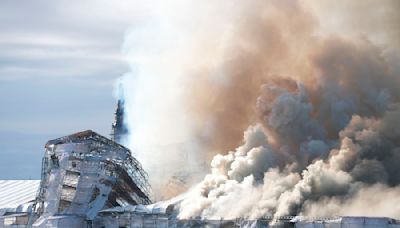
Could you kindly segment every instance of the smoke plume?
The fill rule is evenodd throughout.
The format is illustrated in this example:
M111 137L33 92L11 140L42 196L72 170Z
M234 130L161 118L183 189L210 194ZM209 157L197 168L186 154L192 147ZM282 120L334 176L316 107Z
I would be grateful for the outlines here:
M186 218L197 216L233 218L237 217L256 218L266 215L310 215L314 216L349 215L379 215L400 218L400 209L389 210L399 201L400 167L400 144L398 140L400 133L400 68L398 64L400 50L399 1L337 1L334 6L324 1L266 0L234 1L176 1L166 6L161 3L142 28L134 28L127 36L125 46L133 71L125 76L123 80L129 125L132 133L130 140L131 146L150 174L150 178L164 198L169 194L161 191L167 180L179 176L181 189L172 192L177 194L193 184L180 206L180 218ZM210 172L204 169L210 160Z

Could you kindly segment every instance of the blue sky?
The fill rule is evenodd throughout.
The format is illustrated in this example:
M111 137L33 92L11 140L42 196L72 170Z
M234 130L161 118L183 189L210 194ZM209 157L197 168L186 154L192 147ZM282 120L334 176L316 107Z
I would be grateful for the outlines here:
M55 1L48 0L28 1L2 0L0 4L0 166L0 179L40 179L40 168L44 145L48 140L86 129L92 129L101 134L108 136L113 118L114 107L116 102L113 96L113 88L116 79L130 70L120 53L126 30L142 19L145 9L137 6L131 1L97 1L91 0L74 2L65 0Z

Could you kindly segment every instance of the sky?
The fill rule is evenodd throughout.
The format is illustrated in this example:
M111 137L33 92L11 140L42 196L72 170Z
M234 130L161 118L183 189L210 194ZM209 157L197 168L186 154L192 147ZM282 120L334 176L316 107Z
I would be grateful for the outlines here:
M5 0L0 2L0 168L0 179L40 179L41 158L44 152L44 145L48 140L84 130L91 129L105 136L109 136L116 101L113 92L116 80L130 69L121 52L125 32L143 18L146 11L143 7L138 7L131 1L97 1L92 0L82 1L52 1L48 0L26 1Z

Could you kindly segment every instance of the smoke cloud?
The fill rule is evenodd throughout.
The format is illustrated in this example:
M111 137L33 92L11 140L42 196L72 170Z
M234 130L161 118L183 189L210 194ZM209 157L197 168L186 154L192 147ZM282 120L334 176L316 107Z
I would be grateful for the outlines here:
M318 216L341 215L378 215L400 218L400 210L390 210L398 201L400 178L398 164L400 160L399 130L400 124L400 66L400 30L398 12L400 6L397 1L337 1L334 6L324 1L265 0L235 1L176 1L167 5L159 3L142 28L135 28L126 36L125 49L133 70L123 78L129 126L132 133L128 141L135 154L143 163L160 198L178 194L192 186L180 206L180 218L187 218L196 216L233 218L237 217L256 218L266 215L305 215ZM165 186L171 187L169 194Z

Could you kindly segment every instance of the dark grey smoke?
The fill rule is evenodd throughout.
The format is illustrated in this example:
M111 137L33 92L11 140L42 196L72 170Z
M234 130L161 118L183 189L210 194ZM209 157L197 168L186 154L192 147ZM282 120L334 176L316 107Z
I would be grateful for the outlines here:
M370 214L362 205L367 205L366 193L378 194L378 188L384 195L387 191L391 197L397 192L400 179L400 145L399 70L400 66L392 61L396 54L385 50L392 45L395 51L399 43L393 43L393 36L385 40L385 47L367 35L350 37L339 33L332 34L314 35L321 28L309 21L301 22L313 28L301 30L286 16L291 13L295 15L307 15L307 10L296 1L266 1L265 5L251 12L256 15L246 15L252 26L260 26L252 35L246 34L253 47L258 47L262 50L276 43L261 39L257 35L269 37L271 35L279 37L278 45L284 47L282 53L267 52L257 55L258 64L250 72L257 72L255 78L261 77L263 82L253 89L258 91L258 98L246 101L247 106L252 107L258 118L253 121L246 119L251 125L245 133L242 146L224 155L215 156L211 164L211 173L191 191L187 199L182 203L180 216L184 218L194 216L239 217L256 218L265 215L329 215L342 213L364 215ZM399 200L397 196L393 201L383 200L377 206L377 215L400 217L400 210L382 210L384 203L389 208ZM271 21L276 22L280 27L272 32L265 25ZM242 64L228 67L227 72L231 72L232 68L240 72ZM286 69L275 68L270 63L286 65ZM325 208L321 205L329 201L334 206ZM288 30L294 32L288 38L284 32ZM248 80L252 78L253 74L242 75ZM252 59L254 55L247 53L241 54ZM293 43L301 45L294 48ZM300 61L303 65L297 66ZM228 120L230 115L226 113Z

